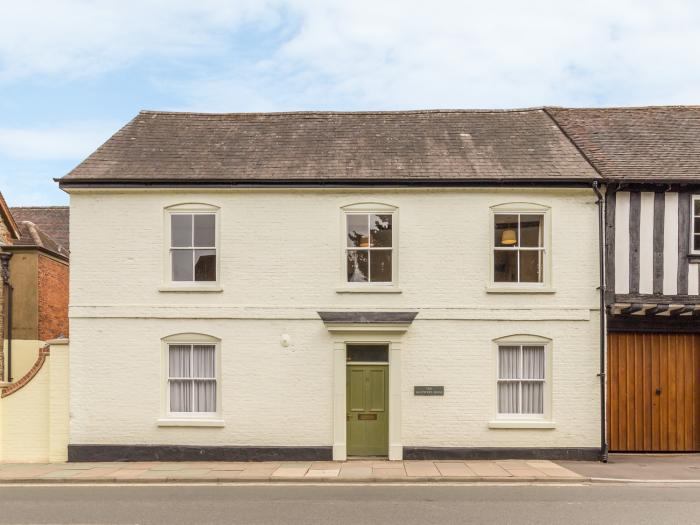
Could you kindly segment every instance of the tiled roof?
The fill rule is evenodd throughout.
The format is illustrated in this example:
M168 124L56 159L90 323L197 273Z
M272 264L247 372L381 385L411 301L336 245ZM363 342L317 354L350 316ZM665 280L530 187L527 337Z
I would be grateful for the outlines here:
M668 106L662 107L569 109L563 108L545 108L576 144L605 179L614 180L647 182L652 181L700 182L700 106Z
M451 110L347 113L331 112L213 114L155 112L142 112L59 182L63 185L86 183L285 183L371 182L435 182L590 181L599 177L543 109L520 110Z
M11 212L17 222L21 222L26 221L34 224L44 234L49 236L54 243L63 247L66 252L70 249L69 242L69 207L65 206L46 206L44 207L15 207L11 208Z
M19 226L20 238L14 242L12 246L27 246L43 248L51 252L67 258L69 254L68 250L58 243L36 225L28 221L20 221Z

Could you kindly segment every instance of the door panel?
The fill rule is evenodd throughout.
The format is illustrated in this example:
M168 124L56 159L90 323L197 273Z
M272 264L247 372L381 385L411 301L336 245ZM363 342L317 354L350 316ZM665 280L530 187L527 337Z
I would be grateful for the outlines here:
M363 456L380 456L388 454L388 417L387 410L388 388L387 375L388 367L380 365L348 365L347 370L347 451L348 455Z
M608 337L608 437L611 451L700 451L700 334L612 333Z
M353 411L360 412L364 410L365 402L365 391L364 387L365 377L364 370L353 367L348 367L348 377L347 381L349 386L347 400L348 398L348 411Z

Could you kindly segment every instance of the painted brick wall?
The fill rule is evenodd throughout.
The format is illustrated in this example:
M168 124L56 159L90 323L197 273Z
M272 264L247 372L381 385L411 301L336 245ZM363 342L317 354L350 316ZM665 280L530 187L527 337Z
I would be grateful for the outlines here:
M46 341L60 337L68 337L69 270L68 265L50 257L40 255L38 259L38 317L39 321L38 336L39 340Z
M407 189L379 191L306 190L284 191L231 190L194 192L156 191L71 194L71 442L77 444L332 445L333 340L315 313L322 309L418 309L419 315L402 342L402 444L421 446L527 446L596 447L598 431L597 215L591 190L499 189L430 190ZM551 207L554 294L495 294L486 292L489 275L490 206L511 202L534 202ZM222 339L222 412L225 428L162 428L156 422L163 412L161 337L185 332L207 334ZM516 334L535 334L553 339L553 430L490 429L495 409L495 368L493 339ZM337 293L341 280L341 206L363 202L381 202L399 207L399 294ZM221 207L221 293L174 293L161 291L166 250L163 244L164 207L194 201ZM445 384L445 398L416 398L411 394L414 384ZM293 343L286 349L278 343L282 334L290 334Z

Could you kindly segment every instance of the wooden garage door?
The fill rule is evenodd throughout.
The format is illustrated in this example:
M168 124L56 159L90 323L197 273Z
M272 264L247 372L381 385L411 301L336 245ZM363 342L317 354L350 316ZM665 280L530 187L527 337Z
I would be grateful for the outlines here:
M614 333L610 333L608 342L608 437L611 451L700 451L700 334Z

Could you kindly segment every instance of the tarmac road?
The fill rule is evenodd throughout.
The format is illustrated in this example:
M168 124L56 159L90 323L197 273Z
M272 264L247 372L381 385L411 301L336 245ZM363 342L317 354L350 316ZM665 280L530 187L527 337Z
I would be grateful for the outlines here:
M222 523L259 524L277 523L292 524L354 524L376 523L387 524L529 523L586 524L594 523L675 524L700 524L700 486L662 485L487 485L344 485L284 485L277 483L268 485L186 486L0 486L0 524L175 524Z

